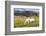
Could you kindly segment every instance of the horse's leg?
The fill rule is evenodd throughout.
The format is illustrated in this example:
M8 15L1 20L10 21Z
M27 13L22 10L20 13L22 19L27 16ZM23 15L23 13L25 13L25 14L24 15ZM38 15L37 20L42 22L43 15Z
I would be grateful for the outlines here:
M27 19L24 23L24 24L29 23Z
M26 22L26 20L24 23L25 26Z

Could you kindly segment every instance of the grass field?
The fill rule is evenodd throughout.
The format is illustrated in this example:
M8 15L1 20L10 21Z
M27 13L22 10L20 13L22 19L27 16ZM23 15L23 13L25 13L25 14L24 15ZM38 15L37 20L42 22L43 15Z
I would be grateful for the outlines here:
M29 23L31 24L26 23L24 26L24 23L27 17L25 16L14 16L14 27L38 27L39 25L39 17L37 16L35 16L35 21L31 22ZM31 15L30 18L32 17Z

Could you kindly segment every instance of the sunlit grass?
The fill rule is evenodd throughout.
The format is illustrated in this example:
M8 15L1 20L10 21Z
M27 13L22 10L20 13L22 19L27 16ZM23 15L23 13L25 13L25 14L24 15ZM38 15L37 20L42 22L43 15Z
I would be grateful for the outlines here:
M23 16L14 16L14 27L35 27L39 26L39 17L37 16L35 16L35 21L28 23L30 24L26 23L24 26L24 23L27 17ZM31 15L30 17L32 17Z

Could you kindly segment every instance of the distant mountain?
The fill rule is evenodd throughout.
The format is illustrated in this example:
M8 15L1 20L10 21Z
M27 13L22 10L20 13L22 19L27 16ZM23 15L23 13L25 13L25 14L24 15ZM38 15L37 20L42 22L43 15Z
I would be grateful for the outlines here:
M30 16L35 15L39 15L39 13L34 11L14 11L14 15L19 16Z

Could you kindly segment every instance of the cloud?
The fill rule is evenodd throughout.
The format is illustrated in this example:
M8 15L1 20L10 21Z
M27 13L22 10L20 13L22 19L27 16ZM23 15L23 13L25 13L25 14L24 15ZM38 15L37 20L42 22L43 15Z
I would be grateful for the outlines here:
M32 11L39 12L39 9L35 9L29 8L15 8L14 11Z

